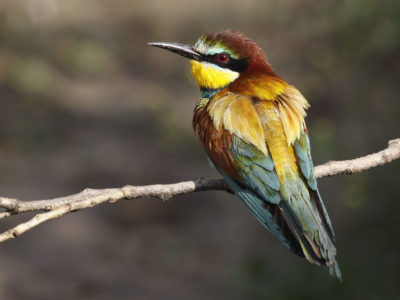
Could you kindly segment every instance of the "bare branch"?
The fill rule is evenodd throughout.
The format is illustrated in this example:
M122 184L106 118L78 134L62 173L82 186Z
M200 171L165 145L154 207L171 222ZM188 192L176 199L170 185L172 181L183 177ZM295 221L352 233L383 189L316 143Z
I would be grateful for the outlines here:
M6 210L0 213L0 219L27 212L38 212L34 217L26 222L22 223L0 235L0 243L20 235L44 222L61 216L67 213L91 207L108 202L113 203L119 200L124 199L146 198L153 197L159 198L165 201L175 196L194 192L214 190L231 191L226 183L223 179L199 179L195 181L189 181L172 184L162 184L142 186L126 186L121 188L99 189L86 189L77 194L59 198L45 200L25 201L9 198L0 197L0 207ZM322 165L315 167L315 172L317 178L342 174L351 174L363 171L378 166L383 165L400 158L400 139L390 140L387 148L379 152L351 160L339 161L331 161Z
M400 139L395 139L389 141L387 148L379 152L368 155L358 158L350 160L338 161L331 161L319 166L315 167L315 173L317 178L336 175L341 174L345 174L350 175L356 173L389 163L392 161L400 158Z

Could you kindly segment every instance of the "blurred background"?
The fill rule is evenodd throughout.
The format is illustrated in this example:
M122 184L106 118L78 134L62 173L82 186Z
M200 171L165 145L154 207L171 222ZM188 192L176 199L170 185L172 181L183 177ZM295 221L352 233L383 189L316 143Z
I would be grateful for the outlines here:
M315 164L361 156L386 148L388 140L400 136L400 6L397 0L366 0L220 1L136 0L68 0L1 0L0 9L0 195L27 200L44 199L77 193L86 187L99 188L176 182L203 177L219 177L215 170L210 167L203 149L191 129L192 110L200 94L190 74L188 60L145 44L152 41L171 41L193 44L201 34L229 28L241 31L257 42L264 50L277 73L302 91L311 104L307 119ZM400 203L399 199L400 165L398 161L360 174L319 179L319 186L336 230L338 257L344 280L342 284L330 277L326 268L318 268L291 254L256 221L238 198L223 192L206 192L178 197L164 203L156 198L123 201L74 213L44 224L20 237L0 245L0 299L400 299ZM4 231L30 217L26 215L0 221L0 229Z

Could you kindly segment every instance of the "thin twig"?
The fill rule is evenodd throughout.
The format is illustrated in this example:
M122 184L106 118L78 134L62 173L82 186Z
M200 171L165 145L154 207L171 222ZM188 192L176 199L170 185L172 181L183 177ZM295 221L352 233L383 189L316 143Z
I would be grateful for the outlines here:
M162 184L142 186L126 186L121 188L99 189L86 189L77 194L59 198L44 200L28 201L24 201L16 199L0 197L0 208L7 210L0 213L0 219L27 212L37 211L38 213L32 218L26 222L20 224L15 227L0 234L0 243L20 235L46 221L60 217L67 213L91 207L108 202L113 203L119 200L124 199L146 198L153 197L159 198L165 201L175 196L194 192L214 190L219 190L231 192L224 179L199 179L195 181L189 181L172 184ZM319 178L341 174L351 174L363 171L378 166L383 165L400 158L400 139L390 140L387 148L379 152L351 160L339 161L331 161L322 165L315 167L316 178Z

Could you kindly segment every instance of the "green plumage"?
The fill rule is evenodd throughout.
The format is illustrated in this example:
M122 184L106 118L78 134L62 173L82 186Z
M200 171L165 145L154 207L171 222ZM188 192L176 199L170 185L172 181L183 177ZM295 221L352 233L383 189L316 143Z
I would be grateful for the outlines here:
M315 205L320 213L323 217L323 221L333 241L335 237L334 231L326 209L318 190L317 185L311 154L310 144L308 135L303 131L300 136L299 139L295 140L294 145L295 153L298 159L299 164L301 170L304 177L307 182L309 188L311 189L310 193L311 199L315 200Z
M232 143L231 152L234 158L240 174L246 184L259 195L273 204L279 203L280 199L279 193L280 183L277 175L274 169L274 164L270 155L266 156L254 146L244 142L239 138L233 136Z
M341 275L335 259L336 250L333 244L334 235L332 227L324 205L320 197L317 187L313 164L311 158L309 140L306 133L302 132L301 136L294 142L294 148L301 172L301 176L295 175L289 176L280 182L276 173L273 160L270 154L266 155L252 145L246 143L236 136L232 136L231 152L240 176L240 180L232 178L217 167L231 188L241 199L259 221L268 229L288 248L293 252L301 256L305 256L311 262L329 266L332 274L341 279Z

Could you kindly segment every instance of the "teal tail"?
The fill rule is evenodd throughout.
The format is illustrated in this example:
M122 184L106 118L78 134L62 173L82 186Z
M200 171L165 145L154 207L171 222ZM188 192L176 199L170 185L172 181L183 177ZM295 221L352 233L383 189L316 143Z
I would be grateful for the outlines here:
M302 248L304 256L312 263L319 265L324 265L329 267L331 275L341 279L341 273L335 258L336 254L336 249L333 243L334 238L333 233L327 223L331 224L317 205L322 202L318 192L310 191L306 186L303 180L299 177L294 177L286 180L282 185L281 191L282 199L279 205L283 212L284 217L289 225L290 229Z
M232 140L231 152L239 171L239 178L232 178L215 164L216 168L223 176L230 187L249 209L258 220L262 224L289 249L294 253L316 264L330 267L332 275L341 278L340 270L335 259L336 251L334 244L334 232L325 207L319 194L313 166L309 150L308 136L304 133L295 144L295 149L301 174L296 174L288 168L288 175L281 181L276 174L275 165L271 155L266 155L253 146L234 136Z

